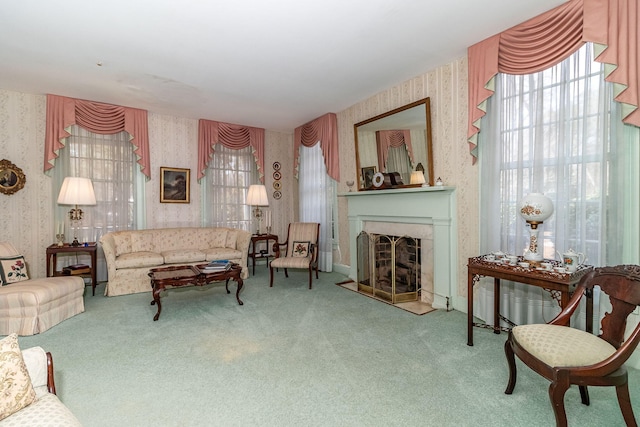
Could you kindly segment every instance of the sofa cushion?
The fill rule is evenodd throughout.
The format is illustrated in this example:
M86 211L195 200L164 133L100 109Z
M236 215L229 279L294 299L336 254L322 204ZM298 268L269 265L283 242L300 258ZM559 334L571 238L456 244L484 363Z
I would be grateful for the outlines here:
M34 402L36 395L19 347L16 332L1 340L0 341L0 421Z
M205 241L206 249L211 248L224 248L226 245L228 230L224 228L218 228L216 229L212 229L208 230L208 238L206 242Z
M81 427L82 425L72 412L62 403L56 395L45 392L43 396L38 398L35 402L14 414L0 423L0 427L26 426L37 427L64 426L65 427Z
M237 247L237 242L238 230L236 229L228 229L227 234L226 242L224 246L224 247L232 249L236 249Z
M131 233L131 252L154 252L154 235L151 233L139 232Z
M165 251L160 254L163 256L164 264L186 263L205 261L205 253L199 250L195 249L190 250L184 249Z
M114 233L113 237L115 248L115 255L119 256L123 254L132 252L132 240L130 232L125 232L121 233Z
M242 258L242 252L238 250L234 249L224 248L212 248L207 250L205 255L206 261L219 260L231 260L238 259Z
M0 285L6 285L20 281L29 280L25 261L23 255L15 255L17 256L0 257Z
M156 267L164 263L164 259L162 255L158 253L142 251L144 252L134 252L126 254L122 254L121 256L117 257L115 261L116 269L147 267Z

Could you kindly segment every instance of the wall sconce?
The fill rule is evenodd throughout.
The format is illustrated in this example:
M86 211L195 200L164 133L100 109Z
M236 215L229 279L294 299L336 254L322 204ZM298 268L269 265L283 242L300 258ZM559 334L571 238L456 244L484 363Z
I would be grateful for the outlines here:
M263 214L260 206L269 206L269 204L265 185L250 185L248 191L246 201L248 205L254 206L253 212L256 219L258 219L258 228L256 234L260 234L261 229L261 225Z
M62 185L58 198L57 203L64 205L76 205L69 212L69 218L72 222L74 231L74 239L71 246L80 246L77 237L77 224L82 220L83 212L77 205L96 205L96 198L91 180L87 178L75 177L66 177Z

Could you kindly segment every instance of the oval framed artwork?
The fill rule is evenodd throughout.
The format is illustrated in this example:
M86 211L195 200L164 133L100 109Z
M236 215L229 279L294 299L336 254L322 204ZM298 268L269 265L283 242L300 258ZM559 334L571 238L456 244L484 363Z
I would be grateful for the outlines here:
M22 170L11 162L5 159L0 160L0 193L11 195L23 188L26 182L26 178Z
M281 168L281 164L278 162L274 162L273 164L273 168L275 171L279 171Z
M280 181L274 181L273 184L273 188L276 190L281 190L282 185Z
M279 191L274 191L273 194L274 199L278 200L282 197L282 193Z
M281 172L276 170L273 174L273 179L276 180L280 180L281 178Z

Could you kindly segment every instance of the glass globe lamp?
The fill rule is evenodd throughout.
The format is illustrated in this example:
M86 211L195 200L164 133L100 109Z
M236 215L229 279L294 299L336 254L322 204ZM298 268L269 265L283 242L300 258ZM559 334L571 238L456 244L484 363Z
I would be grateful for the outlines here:
M539 226L553 214L554 209L551 199L541 193L530 193L519 202L519 214L530 226L529 230L530 238L528 249L523 257L529 261L539 262L543 260L543 255L540 251L538 238L539 232Z

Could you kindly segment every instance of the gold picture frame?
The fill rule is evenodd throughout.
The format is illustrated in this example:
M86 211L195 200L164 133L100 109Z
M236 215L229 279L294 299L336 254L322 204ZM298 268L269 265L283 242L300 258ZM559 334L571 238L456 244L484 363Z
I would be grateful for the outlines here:
M22 170L11 162L5 159L0 160L0 193L10 195L18 191L24 187L26 180L26 178Z
M179 168L161 167L160 170L160 203L190 203L190 169Z

